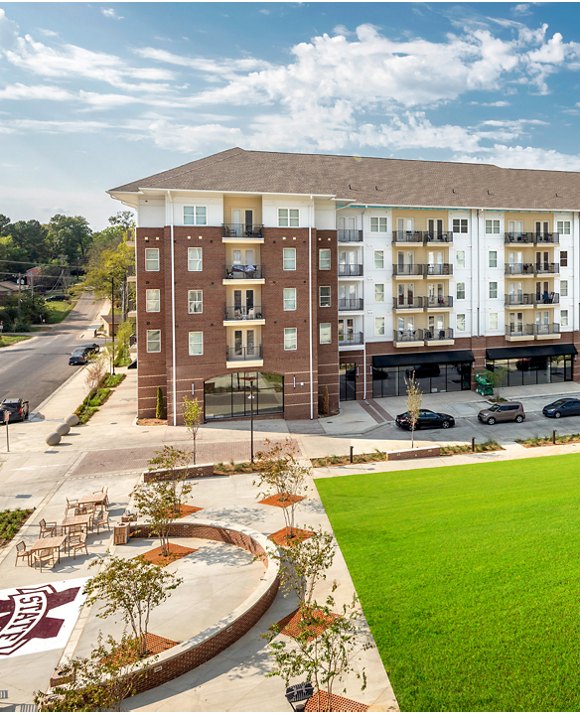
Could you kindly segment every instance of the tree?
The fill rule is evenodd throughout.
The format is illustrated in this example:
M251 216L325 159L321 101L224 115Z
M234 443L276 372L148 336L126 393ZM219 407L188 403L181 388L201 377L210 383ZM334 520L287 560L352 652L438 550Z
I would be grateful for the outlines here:
M196 442L199 429L203 421L203 410L197 398L191 399L186 394L183 399L183 416L185 425L192 435L193 445L193 463L196 464Z
M62 670L62 676L69 681L51 688L50 693L37 691L34 696L34 701L44 712L77 711L120 711L122 700L137 693L140 679L144 676L143 672L129 667L139 658L138 641L125 633L119 643L110 635L105 642L99 633L98 645L87 658L73 658Z
M112 247L105 247L100 250L95 249L91 254L89 266L84 282L85 287L93 289L98 297L103 297L115 300L115 304L120 306L121 321L125 321L127 317L130 293L127 277L128 273L134 269L135 261L134 249L125 242L121 242Z
M161 387L157 387L156 396L156 408L155 415L156 419L166 419L167 415L164 398L163 392Z
M331 695L326 699L319 698L315 711L332 711L332 695L336 683L350 673L355 673L358 679L362 680L361 690L366 687L366 674L364 668L359 671L353 660L353 652L355 648L368 649L371 645L367 635L361 645L359 615L355 610L356 598L350 604L342 606L340 614L335 614L336 603L330 594L322 605L315 602L305 603L300 607L300 618L297 624L298 631L291 642L283 638L275 639L279 633L278 625L272 626L266 635L269 642L269 649L274 661L274 666L267 676L278 676L284 679L287 687L290 680L299 677L311 682L319 693L324 689Z
M182 579L139 557L129 559L113 556L106 559L99 559L92 562L91 567L105 563L101 571L86 583L84 591L87 595L87 603L91 605L100 602L98 617L105 618L111 615L117 615L130 627L137 642L139 657L147 654L147 632L151 612L169 597L170 593L181 584Z
M324 385L319 395L319 411L321 416L328 416L330 413L330 399L328 386Z
M48 238L53 247L54 255L63 256L65 261L70 265L84 265L92 239L92 231L86 219L81 216L68 216L57 214L50 219L48 226Z
M500 365L495 365L493 370L486 369L481 373L492 385L494 392L494 397L496 400L500 399L499 388L505 385L507 370L506 368Z
M407 395L407 410L411 427L411 433L412 443L411 448L414 448L414 434L420 411L422 402L422 393L419 384L416 380L414 370L411 375L405 379Z
M115 366L120 367L128 365L130 362L130 354L129 350L130 344L130 339L133 333L133 324L128 320L121 323L116 330L116 354L114 358L114 362Z
M266 488L264 495L279 495L281 502L286 502L283 512L289 538L294 538L295 516L295 506L305 488L307 478L311 472L311 467L300 464L298 457L298 450L295 444L291 439L287 438L284 442L271 442L266 439L266 449L257 453L256 470L258 474L257 486Z
M138 510L149 522L151 533L159 537L163 556L170 556L169 541L169 534L172 522L180 515L180 508L184 498L192 491L192 485L186 482L188 471L175 473L169 480L158 480L139 483L132 492L135 505ZM190 462L190 453L166 445L161 451L156 452L155 456L149 460L149 471L159 470L170 471L187 467Z
M96 390L101 383L105 375L106 369L106 356L102 351L96 358L87 365L86 370L85 382L90 391Z

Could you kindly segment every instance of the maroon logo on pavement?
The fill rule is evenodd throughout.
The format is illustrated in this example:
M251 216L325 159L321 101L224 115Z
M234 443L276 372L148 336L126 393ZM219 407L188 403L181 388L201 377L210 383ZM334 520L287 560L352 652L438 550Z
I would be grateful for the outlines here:
M57 637L65 621L51 616L50 612L54 609L73 602L79 593L80 587L70 587L60 590L51 585L41 585L43 586L17 588L13 590L0 592L0 656L6 656L11 655L33 639L37 638L45 640Z

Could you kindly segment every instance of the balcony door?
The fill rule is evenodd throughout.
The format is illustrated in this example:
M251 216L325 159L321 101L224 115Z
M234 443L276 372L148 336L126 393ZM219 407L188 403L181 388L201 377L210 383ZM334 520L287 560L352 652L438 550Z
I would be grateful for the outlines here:
M428 283L428 300L429 306L438 305L436 304L442 305L445 301L444 288L442 283Z
M231 218L233 226L233 233L238 236L247 235L251 235L252 233L254 221L252 209L232 209L231 214Z
M414 283L408 283L406 284L402 283L398 285L398 305L413 305L414 301Z
M523 312L509 312L509 330L511 334L519 334L523 333Z
M541 252L543 251L536 251L536 267L541 269L543 265L544 270L548 270L549 260L549 252L547 251Z
M249 358L258 357L255 336L255 330L252 329L248 330L234 330L234 355L237 357L245 357Z
M433 220L429 219L428 222L428 231L431 236L437 237L443 234L443 220Z
M549 223L547 222L541 222L537 221L535 224L535 231L536 235L548 234L549 230Z
M508 233L512 235L517 238L522 236L523 230L523 223L520 221L508 221Z

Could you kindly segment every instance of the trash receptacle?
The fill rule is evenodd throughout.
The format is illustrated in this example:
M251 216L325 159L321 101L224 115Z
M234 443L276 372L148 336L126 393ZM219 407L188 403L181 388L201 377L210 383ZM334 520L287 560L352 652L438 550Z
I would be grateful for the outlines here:
M127 544L128 540L129 532L129 524L125 523L114 526L114 545L118 545Z

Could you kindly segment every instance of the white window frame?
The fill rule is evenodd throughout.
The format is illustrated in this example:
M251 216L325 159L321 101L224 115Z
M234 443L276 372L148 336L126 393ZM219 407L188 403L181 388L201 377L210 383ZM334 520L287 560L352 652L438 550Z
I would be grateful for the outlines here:
M485 219L485 233L489 235L495 235L500 234L500 219Z
M568 251L566 250L564 251L560 251L560 267L568 267Z
M207 206L203 205L188 205L183 205L183 225L207 225Z
M379 316L374 318L374 332L375 336L379 336L384 337L385 335L385 316Z
M489 329L491 330L495 330L499 329L499 313L495 312L491 312L490 314L489 312Z
M203 248L198 246L199 247L188 247L188 265L187 263L188 272L201 272L203 269ZM198 253L199 250L199 257L192 257Z
M292 287L288 287L283 289L283 311L295 311L297 308L297 289Z
M147 353L161 353L161 329L154 329L152 330L146 330L146 349ZM152 345L159 348L152 349Z
M332 253L331 249L325 248L321 248L323 249L319 249L319 270L331 270L331 259Z
M385 250L374 250L374 268L376 269L383 270L385 266Z
M278 208L278 227L300 227L300 208Z
M319 308L326 308L331 307L331 286L319 286ZM325 295L323 299L322 290L328 291L327 295ZM324 300L324 305L323 303Z
M491 281L489 282L489 286L488 295L489 299L497 299L498 297L498 282L496 281Z
M560 296L563 297L567 297L568 295L568 280L560 280Z
M151 313L155 313L160 312L160 307L161 293L160 289L146 289L146 312Z
M370 232L375 233L387 233L388 224L387 223L387 216L370 216Z
M569 314L568 309L564 309L560 311L560 325L563 327L568 327L569 325Z
M374 297L375 303L385 303L385 283L376 283L374 286Z
M189 356L199 356L203 355L204 349L204 340L202 331L190 331L188 334L188 350ZM198 338L194 336L200 336Z
M203 313L203 290L197 289L188 290L188 314L199 314Z
M456 264L458 268L464 268L466 267L465 258L465 251L463 250L457 250L456 253Z
M452 233L467 234L468 232L468 218L452 218ZM458 228L456 231L455 225L458 224Z
M297 351L297 328L292 327L290 328L284 328L284 351Z
M332 344L332 323L319 323L319 344Z
M159 248L145 248L145 271L150 272L160 272L160 252ZM151 263L157 267L150 267Z
M290 247L288 248L283 248L283 271L297 271L297 263L296 248ZM288 265L293 265L293 267L288 267Z
M462 300L466 299L465 296L465 282L458 282L456 285L456 299L458 300Z
M557 229L557 233L561 235L571 235L571 221L567 220L558 220L556 223Z
M491 268L497 268L498 266L498 251L496 250L490 250L488 253L488 266Z
M466 330L466 314L462 313L456 315L456 328L458 332L465 332Z

